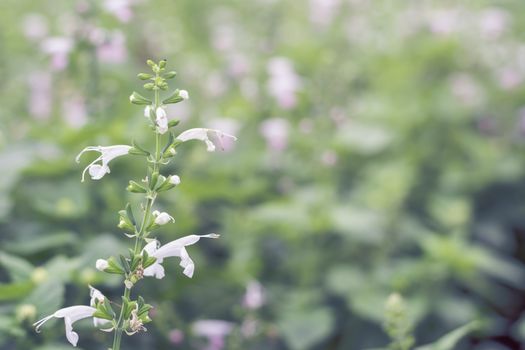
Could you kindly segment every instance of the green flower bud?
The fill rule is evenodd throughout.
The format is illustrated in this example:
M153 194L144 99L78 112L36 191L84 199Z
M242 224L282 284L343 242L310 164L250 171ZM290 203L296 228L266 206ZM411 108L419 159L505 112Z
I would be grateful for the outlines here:
M129 184L126 189L130 192L133 193L147 193L148 190L145 187L134 181L129 181Z
M152 67L153 68L156 64L150 59L149 58L146 62L148 66Z
M167 61L168 60L164 59L160 61L159 64L160 69L164 69L166 66Z
M131 103L139 105L151 105L152 103L152 101L143 96L136 92L133 92L132 95L130 95L129 99Z
M153 76L153 75L145 73L140 73L136 76L141 80L147 80L152 78Z
M143 85L144 89L152 91L150 90L153 90L155 88L155 84L153 83L147 83Z
M175 71L171 71L169 72L164 74L163 77L166 79L170 79L174 78L177 74Z
M163 104L172 104L176 103L189 99L189 95L187 91L186 90L182 90L176 89L171 96L162 101Z

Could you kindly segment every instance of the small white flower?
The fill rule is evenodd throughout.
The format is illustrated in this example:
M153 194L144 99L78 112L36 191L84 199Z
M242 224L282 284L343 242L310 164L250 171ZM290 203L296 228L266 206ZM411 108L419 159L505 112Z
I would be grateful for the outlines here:
M162 212L162 213L156 210L152 213L154 217L155 215L155 224L160 225L164 225L170 222L170 221L175 222L175 219L167 213L166 212Z
M99 152L102 154L85 168L82 174L82 183L84 180L86 171L89 171L89 174L93 180L97 180L101 179L104 175L111 172L108 166L110 161L117 157L128 154L129 150L133 147L126 145L116 145L107 147L99 146L91 146L87 147L80 152L76 158L77 163L79 162L82 154L86 152L93 151ZM101 162L101 164L97 164L97 162Z
M200 238L217 238L220 236L216 234L209 234L207 235L189 235L176 240L159 247L159 241L154 240L147 244L144 249L149 255L154 257L157 259L155 263L144 270L144 276L154 276L158 279L162 279L165 275L164 269L162 265L163 259L169 257L180 257L181 259L180 266L184 269L182 273L191 278L194 272L194 263L187 252L185 247L194 244L200 240Z
M103 271L109 267L107 260L103 259L98 259L95 265L97 270L102 271Z
M180 184L181 182L180 177L177 175L171 175L170 179L169 180L170 183L176 186Z
M185 100L188 100L189 98L189 94L187 90L180 90L179 92L179 96Z
M74 306L63 308L57 311L53 314L42 319L32 325L35 326L35 330L39 332L42 325L53 317L58 318L64 318L66 334L67 339L72 345L76 347L79 337L77 333L73 331L73 323L77 321L85 318L92 317L96 310L94 307L81 305Z
M158 133L163 134L167 132L169 128L168 126L168 122L167 115L165 111L162 107L158 107L156 110L156 122L157 128L156 128Z
M214 129L200 128L195 128L184 131L180 134L177 139L184 142L191 140L199 140L204 142L207 146L207 151L212 152L216 150L216 146L209 138L210 135L215 135L220 145L221 149L223 149L222 142L224 138L230 139L234 141L238 139L235 136L225 133L219 130Z
M90 290L90 298L91 296L90 302L90 306L92 307L96 307L96 303L99 302L104 302L105 298L105 297L100 291L95 288L91 286L89 286ZM109 322L108 320L103 319L94 317L93 320L94 326L97 327L105 324Z
M148 119L150 118L150 114L152 109L151 105L147 105L144 110L144 117L148 118Z

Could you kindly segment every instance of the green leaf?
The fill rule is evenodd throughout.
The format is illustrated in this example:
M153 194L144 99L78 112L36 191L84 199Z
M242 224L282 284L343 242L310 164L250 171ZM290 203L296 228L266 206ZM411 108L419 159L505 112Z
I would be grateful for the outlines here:
M43 283L36 288L24 301L24 303L34 305L37 309L37 313L39 316L43 316L51 314L62 307L64 301L64 297L65 289L63 284L54 280L50 280L44 283Z
M324 339L329 335L332 329L334 322L331 312L328 308L320 307L315 309L288 313L279 321L279 327L291 349L301 350L310 348Z
M31 281L27 281L23 282L19 282L8 284L0 284L0 301L9 300L18 300L23 298L27 295L33 290L34 286Z
M125 208L127 216L131 222L133 226L136 226L136 221L133 214L131 207L131 206L128 202Z
M458 342L464 337L471 332L475 331L481 328L481 322L477 321L473 321L448 333L435 342L427 345L416 348L416 350L454 350Z
M0 263L6 270L13 281L17 282L29 279L34 268L29 262L19 257L2 252L0 252Z

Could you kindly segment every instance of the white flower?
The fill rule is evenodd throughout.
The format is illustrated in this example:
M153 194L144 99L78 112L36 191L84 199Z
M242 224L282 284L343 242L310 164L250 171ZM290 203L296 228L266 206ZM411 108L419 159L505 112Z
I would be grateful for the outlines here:
M215 135L222 149L224 148L222 145L222 140L225 138L233 140L238 140L235 136L228 134L224 133L220 130L203 128L194 128L185 131L180 134L177 139L184 142L191 140L199 140L204 142L207 146L207 151L211 152L215 151L216 147L214 143L210 141L209 136L211 135Z
M160 225L164 225L170 222L170 221L175 222L175 219L167 213L166 212L162 212L162 213L156 210L152 213L155 218L155 224Z
M188 100L189 98L189 94L187 90L180 90L179 92L179 96L185 100Z
M167 115L165 111L162 107L158 107L156 110L156 122L157 128L156 128L158 133L163 134L167 132L169 128L168 126L168 122Z
M85 172L89 170L89 174L93 180L98 180L102 178L105 174L110 172L108 165L110 161L117 157L128 154L129 150L133 147L126 145L116 145L107 147L99 146L91 146L87 147L80 152L76 158L77 164L80 160L80 156L85 152L92 151L100 152L102 154L85 168L82 174L82 183L85 177ZM101 161L101 164L95 164L100 161Z
M100 291L95 288L91 286L89 286L90 290L90 298L91 296L90 302L90 306L92 307L96 307L96 303L99 302L104 302L105 298L105 297ZM108 320L98 318L94 317L93 320L95 328L96 327L103 325L109 322Z
M180 184L181 182L180 177L177 175L171 175L170 179L169 180L170 183L176 186Z
M96 269L100 271L103 271L109 267L107 260L102 259L98 259L96 262Z
M94 307L81 305L74 306L63 308L57 311L53 314L42 319L32 325L35 326L35 330L39 332L42 325L49 320L54 317L59 318L64 318L66 334L67 339L72 345L76 347L79 337L77 333L73 331L72 324L77 321L85 318L92 317L96 310Z
M206 235L189 235L176 240L159 247L159 241L154 240L146 245L143 250L145 250L149 255L154 257L157 259L155 263L144 270L144 276L154 276L158 279L165 277L164 269L162 265L163 259L169 257L180 257L181 259L180 266L184 268L183 273L187 276L191 278L194 272L194 263L185 249L186 246L194 244L200 240L200 238L217 238L220 236L216 234L210 234Z

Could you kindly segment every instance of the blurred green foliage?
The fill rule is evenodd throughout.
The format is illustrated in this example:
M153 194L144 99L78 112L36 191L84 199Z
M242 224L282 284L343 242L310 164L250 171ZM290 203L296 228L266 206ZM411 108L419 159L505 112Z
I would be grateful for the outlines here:
M237 135L240 140L224 153L208 154L200 143L183 149L168 170L181 176L182 182L174 192L161 198L160 207L175 216L176 224L163 229L160 235L165 242L187 234L221 233L221 239L190 248L197 270L193 280L185 279L174 262L162 281L146 280L138 288L157 308L148 333L130 338L122 347L138 349L205 349L206 340L191 333L193 322L204 319L223 319L236 325L225 343L227 349L359 349L385 347L390 341L383 330L385 303L392 291L403 295L417 344L428 344L454 329L458 329L427 349L518 349L525 340L525 156L525 4L521 1L473 1L259 0L249 1L55 0L27 1L3 0L0 21L0 328L0 349L67 349L61 323L36 336L30 323L65 305L87 303L87 284L92 284L118 301L118 282L95 270L95 259L126 250L127 239L117 230L117 211L137 199L124 190L129 179L137 180L146 172L129 157L112 161L111 172L100 181L79 182L83 166L74 162L75 155L87 145L129 144L132 138L151 148L141 111L129 104L128 95L141 86L134 74L144 70L146 58L165 58L178 70L177 87L189 90L191 99L168 112L169 117L182 119L181 129L197 126L215 127ZM80 348L104 349L109 337L86 324L79 324ZM252 311L241 305L246 286L252 280L258 280L265 289L265 305ZM467 336L475 327L469 322L480 319L487 325Z

